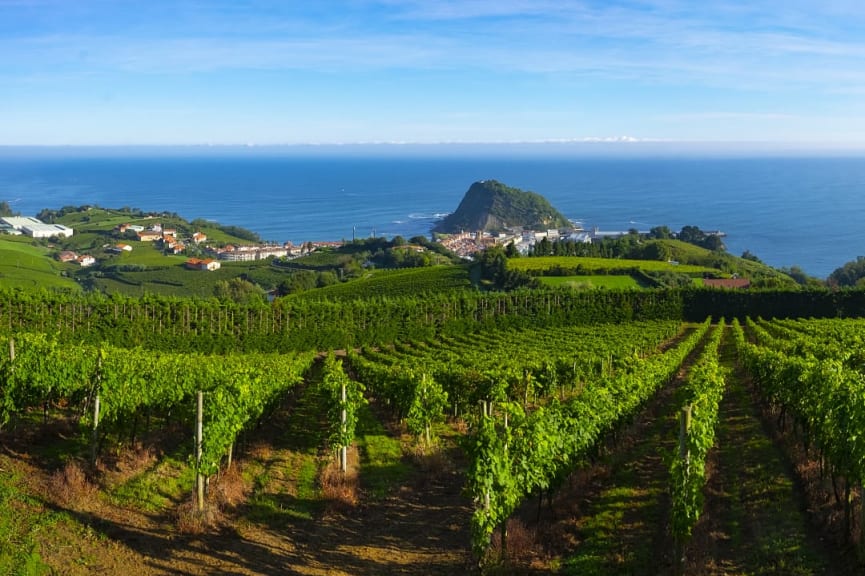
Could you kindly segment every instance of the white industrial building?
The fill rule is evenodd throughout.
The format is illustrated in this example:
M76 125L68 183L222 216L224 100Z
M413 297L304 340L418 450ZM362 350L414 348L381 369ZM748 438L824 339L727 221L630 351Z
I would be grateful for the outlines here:
M34 238L48 238L56 236L69 237L73 236L73 229L59 224L47 224L33 217L3 217L0 221L25 234Z

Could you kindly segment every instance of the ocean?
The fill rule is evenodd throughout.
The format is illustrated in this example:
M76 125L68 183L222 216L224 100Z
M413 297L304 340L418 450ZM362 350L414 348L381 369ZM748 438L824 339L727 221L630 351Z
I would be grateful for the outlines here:
M27 152L0 153L0 198L24 215L34 215L42 209L84 204L175 212L187 219L202 218L252 229L268 241L340 240L374 235L426 235L436 220L454 209L474 181L489 179L542 194L569 218L605 231L644 230L663 224L676 231L686 224L725 232L728 251L739 256L746 249L774 267L798 266L814 277L825 278L836 268L865 253L865 157L641 157L439 156L392 156L257 154L136 154L100 154L99 149L83 154Z

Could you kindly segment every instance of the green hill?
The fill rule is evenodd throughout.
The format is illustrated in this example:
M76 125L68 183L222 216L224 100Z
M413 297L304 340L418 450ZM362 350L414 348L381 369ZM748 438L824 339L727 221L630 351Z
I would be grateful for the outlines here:
M675 261L682 265L702 266L715 269L725 275L735 274L742 277L749 278L756 286L771 287L778 287L783 286L794 287L796 283L791 277L778 270L760 262L742 258L723 251L714 251L678 240L670 239L658 239L645 242L628 257L641 259L670 260Z
M542 195L507 186L495 180L487 180L473 183L455 211L433 228L434 233L458 233L462 231L495 231L513 227L521 227L538 230L571 226L568 219L556 209Z
M73 264L61 264L51 257L49 249L41 245L35 245L29 238L17 236L1 236L0 241L0 285L9 288L36 289L64 289L77 292L82 289L71 277L78 267Z

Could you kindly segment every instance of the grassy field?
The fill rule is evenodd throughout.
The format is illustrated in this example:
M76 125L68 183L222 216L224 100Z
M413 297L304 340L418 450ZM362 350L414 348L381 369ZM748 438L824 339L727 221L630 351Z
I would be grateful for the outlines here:
M719 270L703 266L680 264L673 264L668 262L644 260L613 259L582 257L552 256L548 257L517 258L509 260L508 267L522 272L537 273L558 269L582 272L585 275L593 275L597 273L611 273L639 269L652 272L659 271L673 272L690 275L717 274Z
M436 267L413 268L393 270L370 270L359 279L297 294L297 298L329 298L333 299L358 298L381 296L407 296L434 291L463 290L472 288L467 269L461 266L434 266Z
M120 255L113 271L110 267L106 275L92 280L100 289L130 295L140 295L146 292L163 295L208 297L214 295L214 287L217 282L230 280L238 277L258 274L263 282L274 282L286 273L270 268L268 261L250 262L223 262L220 269L213 271L187 270L183 264L188 258L181 256L163 257L161 263L156 259L154 265L140 270L126 270L123 265L141 265L148 259L136 260L133 253Z
M628 275L587 275L583 276L546 276L538 278L543 285L558 287L570 287L576 289L593 289L597 288L620 289L638 289L643 287L637 280Z
M76 265L59 263L51 257L48 249L41 246L33 246L30 238L3 236L0 239L0 281L6 287L35 288L58 288L80 290L80 286L70 277L78 268ZM69 273L69 277L61 276L62 271Z

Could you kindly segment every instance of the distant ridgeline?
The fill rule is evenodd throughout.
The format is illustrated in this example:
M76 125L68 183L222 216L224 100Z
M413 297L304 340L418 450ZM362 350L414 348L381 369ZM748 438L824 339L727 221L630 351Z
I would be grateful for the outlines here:
M567 218L557 210L541 195L507 186L495 180L485 180L472 184L460 203L456 211L446 217L433 228L433 232L447 234L482 230L487 231L496 231L516 227L538 230L563 228L571 225Z

